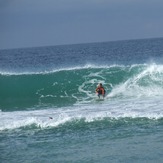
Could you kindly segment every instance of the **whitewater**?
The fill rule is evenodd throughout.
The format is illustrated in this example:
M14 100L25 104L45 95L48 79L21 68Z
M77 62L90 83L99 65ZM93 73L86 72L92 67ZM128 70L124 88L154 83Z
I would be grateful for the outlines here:
M21 49L1 50L0 55L0 134L0 147L1 151L0 158L1 162L105 162L163 162L161 152L162 148L163 120L163 103L162 99L163 95L163 45L162 47L163 39L151 39L84 44ZM98 83L102 83L105 87L106 93L104 100L99 101L95 91Z

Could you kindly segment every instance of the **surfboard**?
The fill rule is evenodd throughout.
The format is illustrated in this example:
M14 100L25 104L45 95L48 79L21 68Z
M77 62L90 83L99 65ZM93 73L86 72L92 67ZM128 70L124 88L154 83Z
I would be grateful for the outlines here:
M104 101L104 98L97 98L96 101Z

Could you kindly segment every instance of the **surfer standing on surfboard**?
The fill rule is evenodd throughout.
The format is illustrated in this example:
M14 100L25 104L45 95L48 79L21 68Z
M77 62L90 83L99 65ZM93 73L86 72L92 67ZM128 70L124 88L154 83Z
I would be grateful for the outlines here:
M102 87L102 83L99 83L99 84L96 89L96 94L97 92L99 99L102 94L103 98L105 97L105 90L103 86Z

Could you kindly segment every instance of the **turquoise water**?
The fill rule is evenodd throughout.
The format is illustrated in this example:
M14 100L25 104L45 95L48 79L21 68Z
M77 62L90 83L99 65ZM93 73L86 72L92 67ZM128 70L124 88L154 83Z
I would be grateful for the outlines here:
M0 125L0 161L3 162L163 162L162 156L163 112L162 108L163 104L162 100L163 94L163 45L163 39L146 39L140 40L111 42L87 44L32 48L22 49L0 50L0 57ZM106 90L106 96L103 101L99 101L95 93L95 89L98 83L103 83Z

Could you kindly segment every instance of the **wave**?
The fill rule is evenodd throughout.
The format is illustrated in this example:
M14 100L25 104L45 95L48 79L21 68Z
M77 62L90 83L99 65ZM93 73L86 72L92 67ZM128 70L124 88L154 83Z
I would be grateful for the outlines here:
M98 102L96 100L95 89L98 83L102 83L105 87L107 94L106 99L114 99L118 100L127 99L132 99L154 97L159 97L163 95L163 65L159 65L153 64L149 65L145 64L138 64L134 65L129 65L127 66L121 65L103 66L87 65L83 67L76 67L65 69L60 69L47 72L43 72L9 73L1 72L0 75L0 98L0 109L3 111L7 111L37 109L41 109L47 107L51 107L56 108L66 106L80 105L91 104L95 104Z
M119 126L124 125L130 125L134 124L139 125L145 125L146 123L150 124L159 122L159 123L163 124L163 116L162 107L154 106L150 109L144 108L134 108L130 106L130 109L126 108L124 104L117 106L113 103L111 103L110 106L104 105L92 106L94 107L88 106L77 106L73 107L61 108L56 110L52 109L37 110L29 111L24 111L4 112L0 112L1 121L0 124L0 131L10 130L17 129L45 129L63 127L65 126L66 128L71 127L83 127L88 124L95 124L96 128L99 125L103 125L107 124L109 126L115 126L118 124ZM141 107L141 102L140 105Z

